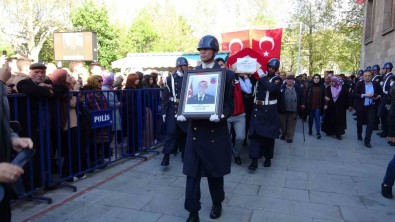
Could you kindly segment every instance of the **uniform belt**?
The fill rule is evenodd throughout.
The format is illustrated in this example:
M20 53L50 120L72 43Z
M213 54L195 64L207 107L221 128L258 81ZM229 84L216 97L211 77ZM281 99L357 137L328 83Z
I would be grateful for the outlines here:
M171 96L170 101L177 103L179 103L179 99L176 99L172 97Z
M270 100L266 102L267 101L264 101L256 100L255 104L260 105L272 105L277 104L277 100Z

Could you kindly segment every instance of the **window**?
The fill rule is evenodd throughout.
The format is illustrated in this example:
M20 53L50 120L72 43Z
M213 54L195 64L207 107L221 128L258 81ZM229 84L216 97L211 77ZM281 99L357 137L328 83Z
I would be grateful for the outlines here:
M371 43L373 41L374 27L374 0L368 0L366 4L366 11L365 24L364 43L367 44Z
M383 22L383 26L382 35L385 35L390 32L394 30L395 26L395 1L393 0L384 0L384 5Z

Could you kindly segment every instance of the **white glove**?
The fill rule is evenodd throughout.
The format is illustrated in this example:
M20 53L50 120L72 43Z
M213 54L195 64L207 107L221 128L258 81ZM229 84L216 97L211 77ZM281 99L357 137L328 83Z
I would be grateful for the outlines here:
M388 111L389 111L391 107L391 106L392 105L388 104L386 105L385 106Z
M183 122L187 121L186 120L185 116L181 115L177 116L177 121Z
M166 117L165 113L164 115L162 115L163 122L165 122Z
M212 122L219 122L220 120L217 114L214 114L210 116L209 120ZM222 113L221 118L221 119L225 117Z
M257 72L260 78L265 76L268 74L266 73L261 69L258 69Z

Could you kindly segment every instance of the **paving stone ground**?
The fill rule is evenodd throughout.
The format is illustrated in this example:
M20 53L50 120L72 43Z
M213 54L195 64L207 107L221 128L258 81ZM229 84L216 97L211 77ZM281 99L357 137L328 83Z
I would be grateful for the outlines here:
M372 149L365 148L362 141L357 141L355 122L352 115L348 113L348 130L341 141L324 135L320 140L306 134L306 142L303 141L302 125L299 120L293 144L289 144L284 141L276 140L275 155L270 168L264 168L261 161L255 173L248 172L248 148L244 148L242 158L243 164L239 166L232 163L232 172L225 177L225 198L222 217L213 221L234 222L292 222L367 221L374 222L395 221L395 200L384 199L380 193L380 185L388 163L395 153L395 147L388 146L385 140L377 136L375 130L372 139ZM160 166L162 155L150 154L148 161L133 159L117 163L93 174L88 174L88 178L74 183L78 188L76 194L67 188L61 188L43 194L53 198L53 204L34 201L22 201L13 208L13 221L34 221L47 222L74 221L78 222L93 221L170 222L185 221L189 214L184 209L185 177L182 173L182 163L180 155L171 158L171 165L165 168ZM209 215L211 201L208 189L207 180L203 179L201 185L202 192L200 217L201 221L210 221Z

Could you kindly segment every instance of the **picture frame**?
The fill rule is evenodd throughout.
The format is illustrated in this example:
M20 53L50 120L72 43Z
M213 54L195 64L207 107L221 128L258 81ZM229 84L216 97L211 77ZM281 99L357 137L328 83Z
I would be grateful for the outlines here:
M184 75L182 89L182 93L180 96L178 111L178 115L183 115L187 119L209 119L211 115L216 114L221 117L223 109L223 101L225 85L226 71L225 69L203 69L201 70L188 70Z

